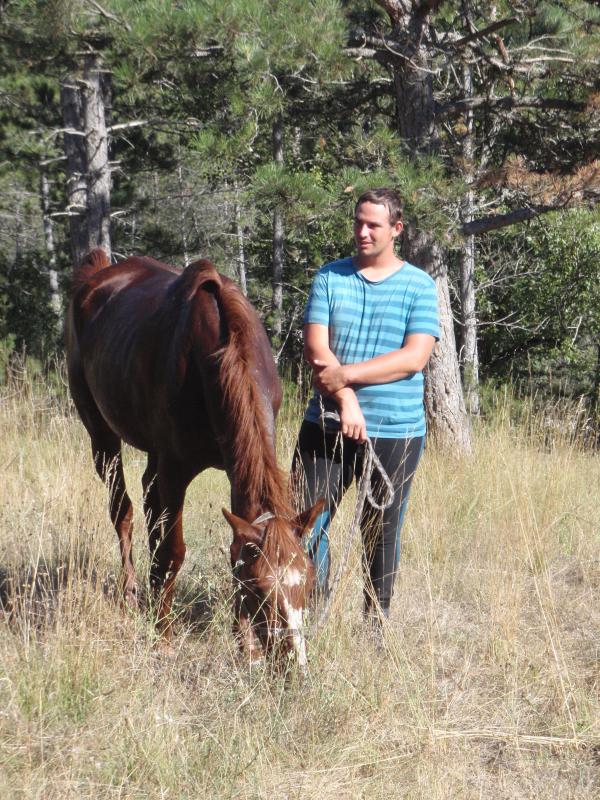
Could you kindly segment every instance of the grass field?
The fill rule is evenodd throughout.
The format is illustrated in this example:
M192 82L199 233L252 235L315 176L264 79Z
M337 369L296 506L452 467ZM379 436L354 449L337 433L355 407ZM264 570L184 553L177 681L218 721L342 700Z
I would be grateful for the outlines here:
M94 473L87 437L64 396L25 375L0 389L0 574L3 608L0 612L0 795L7 798L173 798L314 799L377 798L570 798L584 800L600 797L600 457L544 431L542 419L531 416L515 426L503 405L476 432L473 456L462 461L428 447L415 482L403 538L402 566L383 652L377 650L361 624L359 552L354 553L327 626L310 641L309 677L290 684L259 670L250 672L239 659L230 632L230 577L225 554L231 533L219 509L229 501L224 474L210 471L196 480L189 491L185 515L188 551L178 588L178 625L173 654L156 649L152 625L144 615L123 615L115 601L119 567L117 541L106 512L106 492ZM137 513L136 558L141 576L147 567L141 518L141 454L127 450L126 473ZM280 461L287 466L299 421L299 404L291 402L280 420ZM339 548L353 510L349 496L335 523L333 538Z

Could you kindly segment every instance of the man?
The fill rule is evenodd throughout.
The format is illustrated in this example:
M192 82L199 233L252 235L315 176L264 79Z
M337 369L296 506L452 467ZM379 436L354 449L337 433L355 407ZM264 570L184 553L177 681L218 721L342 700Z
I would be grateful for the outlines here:
M364 443L368 436L394 487L394 500L389 508L379 513L366 504L361 519L365 581L364 600L366 617L375 621L388 616L400 551L400 532L412 480L424 445L423 371L439 333L435 284L429 275L395 255L394 246L403 229L401 199L395 191L383 187L363 193L356 203L354 221L355 256L324 265L314 280L304 317L304 353L313 370L315 392L309 403L298 439L292 471L304 497L305 508L324 495L327 502L313 529L308 548L316 566L319 592L327 594L330 563L328 529L336 510L353 477L359 478L362 470ZM375 472L371 480L374 499L383 497L384 484ZM338 411L340 424L333 429L326 411Z

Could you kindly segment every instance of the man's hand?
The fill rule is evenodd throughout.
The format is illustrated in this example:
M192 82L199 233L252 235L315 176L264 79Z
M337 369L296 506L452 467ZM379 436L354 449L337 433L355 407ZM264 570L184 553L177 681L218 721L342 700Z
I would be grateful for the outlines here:
M327 364L326 362L314 359L312 363L313 369L313 385L321 394L330 395L344 388L348 385L344 372L344 367L338 364Z
M343 436L357 441L361 443L366 441L367 437L366 424L359 403L353 390L347 390L338 396L339 409L341 424L341 431Z

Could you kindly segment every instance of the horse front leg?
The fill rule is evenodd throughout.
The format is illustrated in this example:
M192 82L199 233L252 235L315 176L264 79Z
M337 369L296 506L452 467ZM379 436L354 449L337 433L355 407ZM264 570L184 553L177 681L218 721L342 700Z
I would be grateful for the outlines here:
M106 436L92 438L92 446L96 470L109 489L109 509L111 520L118 535L122 566L122 601L125 606L134 609L138 608L138 589L133 559L132 547L133 529L133 507L126 490L121 453L121 441L112 433Z
M161 510L154 532L150 532L151 559L150 582L154 597L157 627L161 635L166 639L171 639L173 621L171 615L174 586L177 575L184 561L186 549L183 536L182 521L183 504L186 490L189 480L181 476L176 466L160 462L157 479Z

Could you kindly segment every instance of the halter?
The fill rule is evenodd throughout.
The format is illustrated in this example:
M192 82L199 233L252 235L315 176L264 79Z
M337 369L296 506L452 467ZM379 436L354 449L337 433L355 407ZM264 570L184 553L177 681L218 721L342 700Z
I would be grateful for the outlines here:
M271 512L264 512L251 523L254 526L275 518L275 514Z

